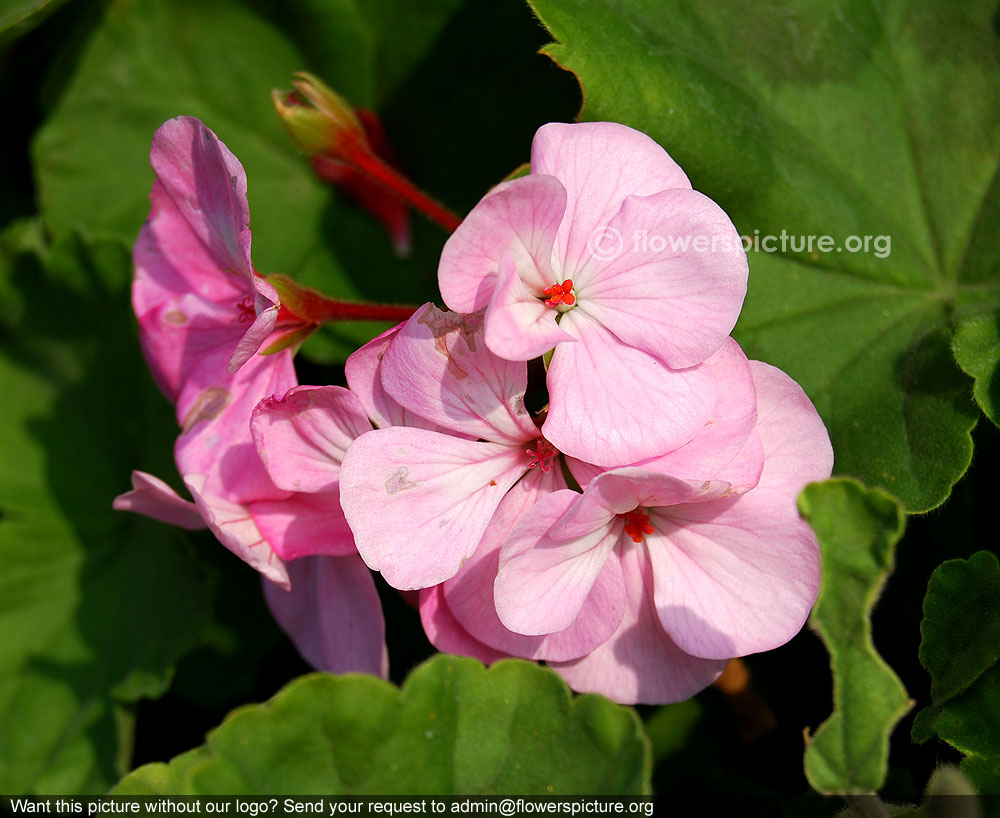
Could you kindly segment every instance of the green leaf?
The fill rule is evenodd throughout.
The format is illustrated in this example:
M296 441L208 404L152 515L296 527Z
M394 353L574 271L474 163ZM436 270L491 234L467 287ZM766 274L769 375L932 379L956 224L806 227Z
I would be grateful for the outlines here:
M956 330L953 343L955 357L966 373L975 378L974 396L986 415L995 423L1000 425L1000 322L996 319L1000 309L1000 292L972 292L959 294Z
M924 742L935 733L967 755L961 766L983 793L1000 793L1000 712L997 707L1000 695L1000 563L993 553L982 551L965 560L950 560L940 565L932 574L924 602L924 617L921 628L920 660L931 676L931 705L919 713L911 733L916 741Z
M113 792L123 794L193 794L225 792L235 794L571 794L575 793L646 794L649 789L650 763L648 742L634 711L595 695L574 696L554 672L520 660L504 660L487 669L473 659L438 655L414 670L401 690L371 676L312 674L292 682L267 703L240 708L209 734L207 744L165 763L143 766L122 780Z
M68 0L0 0L0 51L21 36L25 34L45 20L45 19Z
M952 560L944 563L932 573L924 603L924 617L921 628L920 661L932 677L931 697L938 706L965 690L1000 659L1000 564L993 553L982 551L965 560Z
M821 636L830 654L834 683L834 713L815 733L805 753L805 772L813 788L825 794L858 794L877 791L883 785L887 770L889 733L912 705L900 680L879 655L872 642L870 615L893 564L894 546L901 536L904 524L903 510L896 499L882 491L867 489L852 480L835 479L805 487L799 501L800 511L816 532L822 553L822 587L809 623Z
M891 491L913 512L940 505L972 459L970 433L978 413L951 351L953 321L959 328L962 365L979 379L976 395L995 419L995 347L969 324L981 318L996 333L1000 265L996 225L1000 217L996 180L1000 154L1000 72L992 0L965 3L850 0L783 0L768 4L732 0L706 5L673 0L530 0L556 41L546 51L578 77L586 98L582 119L620 121L649 133L681 163L696 188L718 200L750 242L772 236L776 253L750 249L750 290L735 334L749 354L783 368L801 383L827 423L837 455L837 471ZM973 304L988 304L977 318ZM812 247L797 238L815 236ZM828 251L818 242L829 235Z
M0 293L6 306L0 319L0 377L7 396L0 407L0 579L0 791L16 793L102 792L121 775L131 756L132 704L142 697L159 696L169 683L173 665L205 621L210 590L205 574L188 552L185 541L165 526L111 511L111 498L127 488L130 469L152 459L142 450L144 435L174 429L168 406L144 375L127 306L130 265L127 249L116 243L85 244L74 238L53 249L44 260L27 248L38 246L38 230L21 224L7 233L0 247Z

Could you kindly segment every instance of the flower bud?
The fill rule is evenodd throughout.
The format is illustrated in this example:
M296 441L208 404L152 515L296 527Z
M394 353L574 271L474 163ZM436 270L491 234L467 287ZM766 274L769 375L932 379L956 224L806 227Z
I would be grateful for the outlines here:
M282 122L297 145L310 156L323 155L348 160L357 153L373 153L361 121L350 104L342 97L314 76L306 72L297 72L293 83L294 89L291 93L272 89L272 100Z

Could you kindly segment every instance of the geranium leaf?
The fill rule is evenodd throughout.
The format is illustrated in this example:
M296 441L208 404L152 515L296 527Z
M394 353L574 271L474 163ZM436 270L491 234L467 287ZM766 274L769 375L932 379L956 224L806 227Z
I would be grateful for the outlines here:
M53 12L68 0L1 0L0 5L0 50L41 23Z
M875 793L885 781L888 758L888 741L891 730L912 705L899 678L878 654L872 641L870 615L886 579L893 569L895 544L903 533L904 515L898 500L879 490L870 490L851 480L836 479L808 486L800 496L799 509L818 535L822 554L822 587L809 624L819 632L830 653L834 684L834 713L814 734L805 752L805 771L810 784L823 794Z
M312 674L292 682L267 703L240 708L209 734L207 744L163 764L150 764L125 777L113 791L122 794L193 794L225 792L236 794L491 794L646 794L649 790L650 758L648 742L634 711L595 695L574 696L554 672L520 660L505 660L487 669L473 659L439 655L415 669L401 690L371 676Z
M0 379L7 395L0 405L0 597L0 790L7 792L102 792L120 775L130 756L133 702L163 694L175 664L206 620L211 593L208 579L182 538L163 526L112 511L111 499L127 487L130 468L150 459L143 449L146 434L174 427L169 409L144 373L127 307L130 266L126 247L112 241L89 245L72 238L42 257L28 248L38 243L37 230L9 229L0 247L0 290L6 307L0 320L4 351L0 358Z
M940 505L971 461L970 431L978 414L964 376L950 351L954 323L965 342L957 353L962 366L979 380L976 393L984 409L995 419L996 342L967 324L975 320L995 337L1000 269L996 229L1000 208L995 183L1000 155L1000 72L994 26L995 4L982 0L964 4L810 0L762 5L733 0L709 6L661 0L531 0L534 8L557 42L547 52L579 77L586 99L581 118L618 120L651 134L680 162L696 187L722 204L750 245L750 288L736 336L749 354L783 368L804 386L828 425L837 455L837 472L889 490L912 512Z
M1000 792L1000 720L996 705L1000 692L1000 565L995 554L983 550L967 560L950 560L940 565L932 574L924 602L924 618L921 625L920 661L931 676L931 704L917 715L912 732L915 741L924 742L935 733L967 755L961 766L983 793Z

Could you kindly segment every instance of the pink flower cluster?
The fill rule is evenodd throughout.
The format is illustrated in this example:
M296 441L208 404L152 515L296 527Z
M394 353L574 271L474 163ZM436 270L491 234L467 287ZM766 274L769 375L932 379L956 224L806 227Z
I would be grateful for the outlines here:
M546 661L578 691L598 692L622 703L660 703L685 699L716 679L730 658L781 646L802 627L819 589L819 562L816 538L797 513L796 496L806 483L830 476L833 456L825 428L803 390L778 369L748 359L730 337L746 291L747 265L735 229L721 208L691 187L679 166L649 137L619 124L547 124L535 134L529 175L497 186L476 206L446 243L438 271L445 312L430 304L352 354L346 365L347 386L297 386L289 352L253 354L274 330L278 297L250 267L244 170L213 134L194 119L166 122L153 141L153 212L136 245L135 305L146 355L158 381L178 407L177 465L195 502L187 503L150 475L134 474L134 489L115 504L180 524L208 524L224 544L264 574L271 608L309 661L325 669L385 672L382 619L368 567L398 589L417 591L424 630L437 648L492 661L511 656ZM665 237L661 242L631 242L637 235Z

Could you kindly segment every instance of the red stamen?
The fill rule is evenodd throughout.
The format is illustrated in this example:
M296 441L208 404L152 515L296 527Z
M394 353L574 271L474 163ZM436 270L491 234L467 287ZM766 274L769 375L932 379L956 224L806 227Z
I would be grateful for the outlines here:
M649 522L649 516L645 514L638 508L623 515L626 521L624 529L625 533L636 543L642 543L643 539L643 535L650 535L654 533L654 529Z
M556 449L544 439L537 439L535 450L529 449L525 451L532 459L528 466L529 469L539 467L541 471L547 473L550 469L550 465L546 462L555 457L558 453Z
M237 302L236 307L239 312L238 319L240 323L246 323L251 322L256 318L256 314L253 296L245 296L241 301Z
M572 306L575 302L576 298L572 291L573 287L573 283L571 279L566 279L560 284L555 284L542 290L544 295L549 297L544 302L546 306L556 308L563 304L567 306Z

